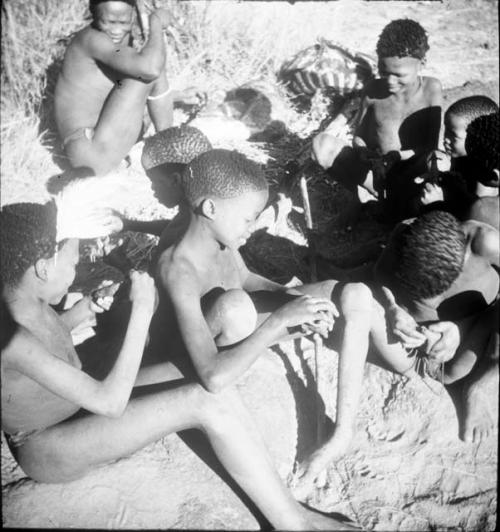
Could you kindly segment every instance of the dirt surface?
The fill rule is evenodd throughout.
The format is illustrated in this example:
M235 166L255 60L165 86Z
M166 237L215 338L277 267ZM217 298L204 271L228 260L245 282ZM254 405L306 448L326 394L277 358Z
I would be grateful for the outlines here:
M477 446L459 441L456 409L440 383L407 380L368 364L354 443L345 458L331 465L306 498L310 505L325 511L341 511L371 530L494 530L496 522L497 478L497 434ZM15 463L2 437L2 496L3 523L4 527L234 529L258 529L258 522L231 489L174 434L127 458L95 470L83 479L66 485L44 485L28 480ZM496 2L483 0L451 0L447 2L295 2L254 2L251 7L255 16L273 9L279 17L295 17L297 34L290 34L289 56L321 34L358 50L371 54L381 28L392 18L407 17L420 21L431 37L426 72L442 80L446 104L466 95L486 94L498 101L498 19ZM305 339L302 343L286 342L277 349L265 353L241 382L242 393L261 428L283 480L291 482L294 461L301 458L314 441L317 397L311 373L312 344ZM365 263L387 236L388 229L366 212L352 229L341 223L352 198L313 169L308 176L314 219L321 249L341 268ZM294 275L306 283L309 276L303 215L294 210L280 228L255 235L243 251L251 268L278 281L287 283ZM275 193L287 179L284 169L320 124L325 115L318 111L316 117L297 117L287 122L288 134L273 143L218 140L216 146L236 148L266 165L266 172ZM135 147L132 168L128 170L129 195L123 206L131 216L144 219L174 216L158 204L148 182L135 165L141 147ZM336 352L325 348L322 353L321 402L329 419L335 418ZM34 191L44 189L47 174L28 187L16 187L16 176L2 176L2 194L6 189L9 202L33 197ZM133 260L146 260L155 241L130 235ZM296 207L302 207L297 189L289 195ZM310 20L321 20L309 31L307 26ZM78 280L88 284L87 271ZM81 249L87 259L89 250Z

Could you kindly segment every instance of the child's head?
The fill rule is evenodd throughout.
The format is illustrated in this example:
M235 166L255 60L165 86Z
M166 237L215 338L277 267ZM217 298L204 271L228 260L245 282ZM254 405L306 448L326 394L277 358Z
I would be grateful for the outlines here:
M216 238L220 243L226 246L236 248L244 244L251 234L255 220L266 204L268 197L268 184L261 167L238 152L222 149L215 149L197 156L187 167L182 178L184 192L187 199L196 213L203 218L210 221Z
M168 164L181 165L182 170L191 161L200 154L212 149L211 143L208 139L199 129L185 125L171 127L161 131L152 136L145 139L141 161L145 171L155 167Z
M181 181L182 174L187 164L200 154L212 149L210 141L199 129L186 125L168 128L159 132L152 136L145 139L141 162L152 184L153 189L160 202L170 208L182 202L183 196Z
M135 2L134 0L89 0L89 7L93 20L93 24L95 28L109 36L112 41L116 44L120 44L130 35L132 27Z
M447 153L452 157L462 157L467 155L465 147L465 141L467 129L470 123L475 119L481 116L490 114L498 111L498 105L491 99L486 96L479 95L463 98L453 103L447 110L444 117L444 124L445 128L444 135L444 145Z
M446 291L458 277L462 270L466 247L466 239L458 221L453 215L443 211L432 211L421 216L405 226L393 236L393 243L395 255L395 265L393 273L397 286L408 296L413 300L419 301L437 296Z
M57 304L66 293L75 276L75 267L78 261L78 239L70 239L62 242L58 245L56 241L56 230L57 224L55 203L51 202L46 204L22 203L7 205L0 212L1 227L0 250L1 278L3 287L14 288L19 285L27 271L33 268L33 275L36 280L40 295L44 296L51 304Z
M429 47L426 32L419 23L409 19L398 19L390 22L383 30L379 37L376 49L379 62L379 76L386 81L389 93L396 93L414 84L417 78Z
M478 117L469 124L466 135L465 144L465 148L468 155L472 160L477 161L479 167L484 168L484 172L478 171L478 181L487 186L494 187L499 187L499 171L500 167L499 146L499 133L500 117L498 109L496 112L488 115Z

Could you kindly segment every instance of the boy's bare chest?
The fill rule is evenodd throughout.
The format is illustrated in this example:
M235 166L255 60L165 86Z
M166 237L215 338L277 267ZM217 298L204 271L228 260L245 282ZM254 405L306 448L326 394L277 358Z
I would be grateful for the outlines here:
M418 96L408 101L403 98L397 98L391 97L381 100L375 101L372 106L372 112L375 124L379 128L385 128L403 124L408 118L412 117L413 121L420 122L425 112L424 110L426 106L422 96Z
M225 290L236 288L242 288L242 281L241 276L236 259L233 252L226 248L206 263L199 273L202 284L202 295L219 286Z
M74 350L71 336L65 325L62 323L60 319L53 310L35 323L31 323L29 328L33 335L37 337L50 353L60 358L69 362L76 367L81 367L81 363Z

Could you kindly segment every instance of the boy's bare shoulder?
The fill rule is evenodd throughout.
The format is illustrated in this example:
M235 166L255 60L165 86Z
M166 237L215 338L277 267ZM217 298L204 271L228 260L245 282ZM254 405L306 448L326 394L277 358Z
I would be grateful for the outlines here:
M69 44L68 49L77 50L92 54L93 50L98 49L106 50L113 48L113 44L109 37L102 32L94 28L90 24L77 33Z
M439 79L432 77L426 76L422 76L422 80L424 91L428 94L442 94L442 85Z
M28 329L18 324L6 346L2 348L1 359L2 370L18 370L19 354L30 356L31 353L37 349L39 342Z
M157 270L165 288L172 292L176 292L179 290L185 290L186 286L198 289L200 284L197 268L190 258L174 245L163 251L158 260Z
M476 255L488 257L492 255L498 255L499 251L499 232L494 228L488 224L474 220L468 220L462 223L462 227L467 238L470 244L471 251Z

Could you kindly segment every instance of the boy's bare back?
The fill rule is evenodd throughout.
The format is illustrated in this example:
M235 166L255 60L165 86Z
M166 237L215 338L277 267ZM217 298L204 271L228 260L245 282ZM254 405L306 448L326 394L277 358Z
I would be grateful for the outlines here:
M437 296L427 298L423 297L419 298L405 294L398 294L398 298L417 322L444 320L456 321L480 312L497 298L499 287L499 276L493 265L498 267L499 255L498 232L486 224L472 220L468 220L459 225L465 236L465 252L460 272L458 276L448 288ZM392 289L393 285L393 274L396 257L390 243L377 263L376 274L379 281L384 282ZM411 221L402 222L395 231L394 236L406 225ZM445 248L449 243L443 241L441 245ZM400 291L395 288L395 293Z
M91 49L98 48L107 51L115 47L113 43L106 35L90 26L88 26L76 34L66 52L61 72L57 83L55 95L55 115L60 133L63 138L78 128L89 127L94 127L97 122L106 99L110 92L123 76L118 72L97 62L92 56Z

